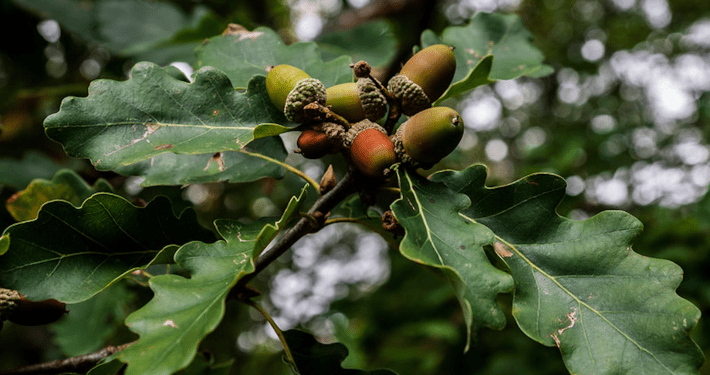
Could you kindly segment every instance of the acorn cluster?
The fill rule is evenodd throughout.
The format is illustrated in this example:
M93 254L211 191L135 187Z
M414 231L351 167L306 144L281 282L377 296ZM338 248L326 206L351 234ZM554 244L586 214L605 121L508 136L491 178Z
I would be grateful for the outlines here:
M390 80L386 87L370 75L370 66L364 62L352 65L358 81L326 88L319 80L312 78L304 71L289 65L278 65L270 68L266 80L266 88L272 103L283 112L289 120L304 124L305 128L298 139L296 151L307 158L317 159L331 153L344 152L358 171L367 177L384 178L389 172L389 167L399 162L407 166L429 168L455 149L463 136L463 123L459 114L451 108L430 106L446 91L452 80L457 66L452 47L441 44L422 49L406 62L399 73ZM386 127L396 121L400 113L410 116L393 135Z

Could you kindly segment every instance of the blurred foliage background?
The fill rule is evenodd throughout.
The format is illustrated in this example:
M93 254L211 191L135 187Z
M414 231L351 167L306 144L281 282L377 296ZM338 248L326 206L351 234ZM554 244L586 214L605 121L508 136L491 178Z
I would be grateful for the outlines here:
M477 162L489 166L489 183L506 184L533 172L553 172L568 179L568 195L558 212L573 219L584 219L606 209L624 209L642 220L646 229L633 248L641 254L669 259L683 267L686 277L677 292L707 312L710 305L710 257L710 198L706 195L710 181L710 2L690 0L281 0L252 1L202 0L147 1L87 0L1 0L0 5L0 105L0 197L4 201L34 178L50 179L59 168L72 168L90 183L105 177L119 193L137 201L166 194L179 209L193 205L205 226L220 217L255 219L278 214L302 183L295 176L240 185L220 184L142 188L139 179L94 170L88 162L67 157L59 145L46 138L41 123L67 95L85 96L89 82L98 78L124 79L135 62L147 60L189 71L194 49L206 38L220 33L232 22L248 27L267 26L277 31L287 43L308 39L319 43L325 60L344 54L371 62L381 80L393 75L410 55L424 29L440 33L446 26L463 24L476 12L518 13L556 74L543 78L500 81L443 103L460 111L468 128L459 149L436 167L460 169ZM297 243L292 253L254 281L260 289L268 291L262 301L283 328L303 327L325 341L341 341L351 352L344 365L365 368L389 368L401 374L567 374L556 349L543 347L521 334L511 317L504 332L484 330L474 348L464 355L465 334L460 310L450 287L435 273L403 259L384 239L357 226L332 226ZM151 297L148 291L128 279L102 300L70 307L75 318L37 329L6 324L0 335L0 369L83 354L134 339L120 321ZM279 358L280 345L261 318L245 306L229 302L227 319L202 345L217 363L235 358L230 373L288 373ZM328 163L343 164L337 158L315 161L290 154L288 161L318 179ZM710 326L702 319L692 335L707 354L710 345ZM15 222L4 207L0 207L0 230ZM285 135L287 149L295 149L293 136ZM502 303L509 306L510 296L502 296ZM708 364L701 371L710 375Z

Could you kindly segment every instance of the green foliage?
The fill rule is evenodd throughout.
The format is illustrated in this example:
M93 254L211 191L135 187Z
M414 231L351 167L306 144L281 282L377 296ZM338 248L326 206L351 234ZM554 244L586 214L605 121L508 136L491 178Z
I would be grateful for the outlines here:
M173 78L157 65L150 63L139 63L131 70L131 79L124 82L101 80L91 83L88 98L68 98L63 101L60 111L46 119L45 124L48 136L64 144L67 153L74 156L89 158L98 169L113 169L120 165L128 165L168 152L194 154L239 150L254 138L254 128L263 123L284 122L283 117L269 102L264 85L264 77L255 77L245 94L235 91L227 77L218 70L206 68L196 73L194 83L189 84Z
M666 260L643 257L631 250L631 244L641 231L641 223L631 215L618 211L607 211L584 221L574 221L560 217L555 211L564 193L565 181L555 175L535 174L508 185L492 189L485 188L486 170L484 166L474 166L460 172L442 172L432 176L433 181L442 182L455 191L476 199L476 203L462 212L463 216L487 226L496 234L495 251L509 266L516 284L513 305L513 314L522 330L538 342L559 348L571 374L591 370L596 373L691 373L703 363L703 354L689 336L689 332L698 322L701 312L690 302L679 297L675 292L682 278L682 272L678 266Z
M195 64L197 68L209 66L220 70L227 74L234 87L245 87L254 75L266 75L268 67L281 64L289 64L304 70L312 77L318 79L327 87L352 81L352 73L349 67L350 60L343 55L328 62L323 61L317 45L312 42L301 42L290 45L285 45L274 31L267 28L260 27L250 31L245 30L233 35L222 35L211 38L200 46L196 51L197 60Z
M631 249L641 232L641 222L625 211L604 211L584 220L569 220L558 213L568 185L555 174L535 173L508 184L487 188L488 170L482 165L469 166L454 154L432 174L395 164L382 179L366 178L353 170L347 150L312 162L290 154L291 132L318 125L316 121L300 125L290 122L270 102L263 77L270 66L290 63L330 86L354 80L350 62L368 60L378 73L394 74L410 50L397 20L380 20L322 35L314 42L283 42L284 31L261 26L249 31L219 18L217 9L242 9L225 3L208 1L197 7L181 2L49 0L14 0L15 4L57 20L64 30L101 45L117 57L151 61L113 63L132 68L124 80L101 78L90 83L87 97L67 97L44 122L45 134L62 145L67 155L87 159L92 166L29 152L21 161L0 159L0 190L6 203L0 240L0 287L16 289L30 299L55 298L68 303L72 312L53 326L57 348L66 355L82 355L108 345L135 341L90 370L88 374L215 374L265 372L277 374L396 374L390 370L363 371L392 365L399 373L553 374L560 371L561 361L538 366L535 361L559 353L570 374L696 374L703 364L703 351L690 337L700 318L700 309L677 293L684 272L672 261L642 256ZM273 262L303 237L340 222L355 222L387 239L393 257L389 284L333 291L313 281L311 293L337 298L349 292L351 297L309 323L282 333L277 324L291 326L286 318L271 319L278 293L271 293L280 281L305 300L306 289L288 266L291 262L307 272L306 280L349 275L324 259L309 259L314 268L307 270L304 252ZM518 15L478 13L462 26L447 26L415 33L422 48L440 42L456 47L457 70L452 84L435 105L448 104L477 87L503 80L544 77L554 72ZM658 231L648 242L665 246L644 245L696 272L694 301L710 306L701 273L707 245L707 220L681 221L658 219L655 223L679 236L695 236L692 244L677 242L666 232ZM586 135L563 138L545 167L574 170ZM272 326L285 350L283 356L250 344L250 338L265 336L265 319ZM158 65L178 60L194 62L195 72L188 77L175 67ZM315 175L331 162L336 170L335 186ZM582 120L595 114L581 106L570 111ZM124 176L136 177L145 190L130 189ZM512 169L506 163L493 163L501 172L493 184ZM678 254L695 247L702 248L694 258ZM252 6L279 10L281 5L256 2ZM347 245L334 244L333 254L346 254ZM189 184L203 184L200 192L179 189ZM397 222L382 225L390 208ZM441 169L447 164L464 163L460 170ZM341 343L324 344L315 338L321 336ZM701 205L697 215L704 218L710 210ZM177 214L190 200L196 207ZM532 107L525 116L542 116ZM402 119L381 120L386 127ZM226 189L236 203L219 194ZM303 310L318 310L320 301Z
M154 263L169 262L178 246L193 240L209 241L214 236L198 224L193 211L186 211L179 218L173 215L169 200L163 197L157 198L144 208L137 207L119 196L105 193L99 193L86 200L79 209L64 201L50 202L43 206L36 220L16 224L6 229L0 241L0 254L4 254L0 269L0 282L4 287L18 290L29 298L38 300L53 298L69 303L84 301L134 270L144 268Z
M181 247L175 254L175 262L190 272L190 279L177 275L160 275L151 279L150 286L155 295L149 303L126 318L126 325L133 331L141 335L139 341L121 352L118 357L124 362L129 363L125 374L170 374L188 366L193 359L200 341L218 325L223 316L225 300L230 290L243 275L253 271L253 258L259 254L253 240L242 239L239 231L219 232L227 240L209 244L198 242L191 242Z
M500 329L505 325L505 317L496 300L498 294L510 292L513 286L513 279L506 273L493 267L487 258L483 247L493 242L493 233L484 226L467 220L459 215L459 211L468 207L471 201L464 195L455 193L442 185L430 183L425 179L404 169L398 169L399 184L402 192L401 198L392 204L392 210L407 233L400 245L400 252L412 261L439 268L454 288L464 312L464 316L470 335L485 326Z
M51 181L40 179L33 180L25 190L17 193L10 199L6 203L6 207L15 220L20 221L26 221L35 219L40 208L45 203L54 200L62 200L71 203L75 206L80 206L84 200L88 198L93 194L99 192L113 192L111 185L107 181L102 179L98 180L94 186L90 186L79 176L71 170L63 169L56 173Z
M294 374L332 375L396 375L394 372L387 370L363 371L351 369L344 369L341 364L348 354L347 348L343 345L338 343L328 344L319 343L313 336L306 332L295 330L290 330L283 333L287 342L292 349L297 369L292 369Z

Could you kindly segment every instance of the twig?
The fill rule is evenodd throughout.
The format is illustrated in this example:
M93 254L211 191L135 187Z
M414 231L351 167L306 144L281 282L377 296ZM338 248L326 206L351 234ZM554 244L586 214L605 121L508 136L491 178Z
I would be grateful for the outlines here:
M284 351L289 362L295 367L296 363L294 358L291 352L282 330L278 326L269 313L253 300L242 301L254 308L263 315L270 325L275 332L282 344Z
M67 372L84 373L97 365L99 361L122 350L135 342L131 342L118 346L109 346L96 352L84 355L61 360L19 367L8 370L0 370L0 375L19 375L42 374L58 374Z
M333 189L319 198L314 204L308 212L312 217L303 217L290 229L286 231L284 235L272 248L265 252L258 258L254 261L255 267L254 272L243 277L236 284L235 289L242 289L265 268L284 253L301 238L314 230L312 218L329 212L343 199L356 190L354 183L354 175L350 171Z

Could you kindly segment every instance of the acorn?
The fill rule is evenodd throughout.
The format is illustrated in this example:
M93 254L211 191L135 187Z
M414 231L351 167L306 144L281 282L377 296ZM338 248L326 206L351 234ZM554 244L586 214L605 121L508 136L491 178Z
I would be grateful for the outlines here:
M66 304L55 299L49 299L41 301L32 301L25 298L15 290L4 289L0 289L0 321L7 320L17 324L29 326L42 325L53 323L67 313Z
M371 79L367 78L359 78L356 82L346 83L330 87L326 91L327 100L326 105L331 106L331 110L343 117L350 122L356 122L366 119L373 121L380 120L387 112L386 98Z
M319 80L312 78L301 69L288 65L283 64L272 67L269 71L266 78L266 87L269 97L274 105L283 111L288 120L300 123L305 121L303 107L308 104L316 102L325 106L326 98L326 91L324 86Z
M296 152L309 159L318 159L326 155L338 151L336 146L329 138L325 132L311 129L307 129L302 132L297 141L298 148Z
M428 169L450 153L456 148L463 136L464 124L459 114L453 109L446 107L434 107L422 111L413 116L403 123L392 138L399 159L403 164Z
M388 82L388 89L399 102L403 113L407 116L411 116L422 110L427 108L444 93L451 83L456 70L456 61L453 48L443 44L436 44L423 49L411 57L405 64L399 73Z
M362 120L351 127L345 137L345 146L350 149L350 157L353 164L362 174L369 177L378 178L385 177L389 170L389 167L397 162L397 156L392 142L382 127L368 120Z

